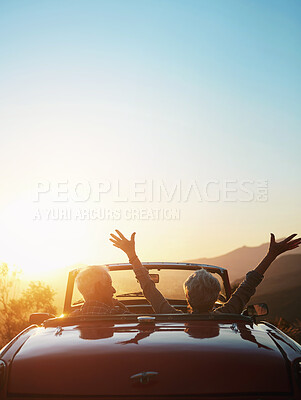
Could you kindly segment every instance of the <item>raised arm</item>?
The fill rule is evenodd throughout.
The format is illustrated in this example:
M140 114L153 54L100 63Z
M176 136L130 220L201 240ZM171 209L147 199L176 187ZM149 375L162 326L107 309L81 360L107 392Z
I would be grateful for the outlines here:
M135 247L135 234L137 233L132 233L130 240L126 239L120 231L116 230L117 236L115 234L111 234L110 240L115 247L119 248L125 252L129 259L129 261L132 265L133 269L142 289L145 297L150 303L156 313L175 313L179 311L172 307L164 297L160 291L156 288L155 284L151 278L149 274L148 269L143 266L140 261L136 254Z
M114 244L112 245L124 251L130 260L135 258L137 257L135 249L135 238L136 232L132 233L131 238L130 240L127 240L122 233L118 230L116 230L117 236L114 234L110 234L110 237L111 235L110 241Z
M275 240L275 237L273 233L271 233L270 244L269 249L267 254L264 258L256 268L257 269L254 270L263 276L266 271L274 260L281 254L285 252L296 248L300 245L301 241L301 238L299 238L292 240L297 234L293 234L288 237L282 241L278 242L278 244Z
M245 279L238 288L232 295L228 302L223 306L215 310L216 312L229 313L241 313L248 302L250 300L251 296L255 294L256 288L262 280L264 274L271 264L277 257L279 255L285 252L293 249L299 246L301 242L301 238L292 240L297 234L291 235L282 241L277 243L275 240L275 236L271 232L270 246L267 254L255 269L255 270L248 272Z

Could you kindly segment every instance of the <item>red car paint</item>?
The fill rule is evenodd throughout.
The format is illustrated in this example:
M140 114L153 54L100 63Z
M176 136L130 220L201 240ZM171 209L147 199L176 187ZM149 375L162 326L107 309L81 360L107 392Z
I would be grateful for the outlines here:
M220 399L226 396L230 399L301 399L300 378L301 347L296 343L270 324L262 323L256 324L250 317L237 315L197 315L185 314L159 315L151 314L146 318L133 314L123 315L72 317L73 316L46 320L43 326L32 326L23 332L1 351L0 357L4 365L1 373L1 399L33 398L38 399L150 399ZM75 273L71 273L66 297L70 295L70 281L73 285ZM134 306L133 302L127 306Z

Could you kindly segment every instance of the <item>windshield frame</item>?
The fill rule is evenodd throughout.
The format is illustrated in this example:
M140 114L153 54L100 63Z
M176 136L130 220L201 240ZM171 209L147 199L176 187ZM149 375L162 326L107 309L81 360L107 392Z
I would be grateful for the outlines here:
M226 301L228 301L231 295L231 289L227 270L221 267L205 264L185 263L173 262L142 262L143 266L144 266L149 270L155 269L158 270L162 269L185 270L189 270L194 271L203 268L209 272L216 273L221 276L224 285L226 297ZM73 311L72 304L72 299L75 281L77 275L82 268L78 268L69 272L67 285L64 305L63 314L68 314ZM120 263L116 264L105 264L109 271L128 270L134 269L130 263Z

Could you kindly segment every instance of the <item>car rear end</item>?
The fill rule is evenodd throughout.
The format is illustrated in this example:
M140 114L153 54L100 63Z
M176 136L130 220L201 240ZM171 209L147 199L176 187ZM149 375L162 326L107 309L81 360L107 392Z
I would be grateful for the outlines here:
M146 316L124 315L101 318L69 318L48 320L43 327L35 328L29 336L15 350L14 354L5 352L1 356L6 368L3 398L16 399L24 398L47 399L150 399L231 399L301 399L298 357L298 348L292 349L288 358L280 340L272 336L267 327L261 327L254 324L249 318L241 316L212 316L174 315Z

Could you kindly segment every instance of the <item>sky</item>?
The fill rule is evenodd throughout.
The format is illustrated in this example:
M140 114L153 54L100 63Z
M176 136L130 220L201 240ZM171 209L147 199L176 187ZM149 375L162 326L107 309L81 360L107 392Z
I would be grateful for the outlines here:
M222 254L244 245L255 246L268 241L270 231L281 237L300 231L300 214L301 194L300 183L301 6L299 1L247 1L109 0L0 1L0 186L0 260L21 269L29 276L39 279L45 272L78 264L126 262L127 257L109 243L109 234L118 228L128 236L135 230L138 256L145 261L178 261Z

